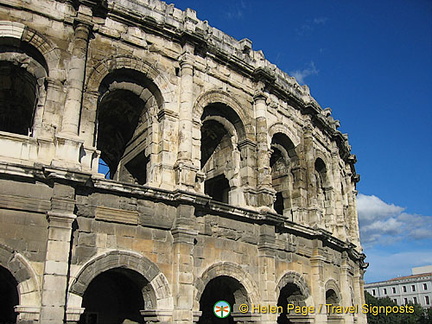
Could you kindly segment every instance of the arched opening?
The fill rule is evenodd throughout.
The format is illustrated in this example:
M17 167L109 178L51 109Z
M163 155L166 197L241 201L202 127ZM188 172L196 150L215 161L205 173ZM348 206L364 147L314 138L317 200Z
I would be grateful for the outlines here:
M79 324L117 324L122 323L127 320L131 323L145 323L143 316L140 312L145 309L145 303L150 301L144 300L148 282L144 277L132 270L121 268L116 268L104 272L100 274L91 281L84 294L82 304L85 310L80 319Z
M332 289L328 289L326 292L326 304L339 305L339 298L336 292Z
M225 301L230 304L232 312L237 309L239 304L248 303L248 299L246 291L242 284L237 280L228 276L219 276L209 281L205 288L200 300L200 310L202 313L198 322L199 324L236 323L232 313L227 318L217 318L212 309L217 301Z
M277 133L273 135L271 143L272 153L270 159L270 163L273 189L276 190L276 197L274 204L274 208L277 213L283 215L287 213L291 207L292 204L291 199L291 194L293 190L293 178L291 173L291 169L293 162L293 160L296 156L294 145L290 139L285 135L281 133Z
M45 92L45 78L48 74L48 68L45 60L42 54L34 47L26 42L22 42L17 39L5 37L0 39L0 131L8 132L23 135L33 135L33 125L37 120L37 106L42 104L43 99Z
M217 201L225 203L229 203L229 194L230 188L229 183L225 176L222 174L218 176L217 176L206 181L205 182L205 194L209 195L213 199Z
M19 297L17 288L18 284L17 282L10 272L4 267L0 266L0 323L8 324L9 323L16 323L17 314L13 308L19 304Z
M231 187L230 182L236 173L235 169L239 168L237 159L235 155L236 147L236 126L239 122L238 116L228 107L222 104L210 104L205 109L202 118L203 121L201 129L201 171L205 174L204 193L218 201L226 203L230 202L230 195Z
M160 93L156 86L142 73L128 69L120 69L114 71L104 78L99 88L100 95L98 104L97 135L97 147L101 152L99 170L105 174L107 178L119 181L144 185L148 180L148 171L151 151L150 147L151 143L152 122L150 117L162 103ZM107 166L110 172L104 172L103 163Z
M288 309L288 305L305 306L305 299L308 297L303 294L301 290L296 284L292 283L288 283L281 289L278 300L278 306L281 306L283 311L279 316L276 323L283 324L287 324L294 323L290 319L290 315L287 311Z
M322 216L325 216L325 202L329 199L327 189L326 191L327 185L327 170L326 166L324 162L321 158L317 158L315 162L315 170L316 186L317 204Z
M0 130L16 134L27 135L31 134L33 122L34 113L37 101L37 79L25 69L10 62L1 61L0 64Z
M145 104L138 96L131 92L126 90L116 90L103 97L99 104L98 129L98 149L101 150L101 158L105 161L109 168L111 177L115 176L120 161L124 154L128 144L131 140L138 123L139 118L143 110Z

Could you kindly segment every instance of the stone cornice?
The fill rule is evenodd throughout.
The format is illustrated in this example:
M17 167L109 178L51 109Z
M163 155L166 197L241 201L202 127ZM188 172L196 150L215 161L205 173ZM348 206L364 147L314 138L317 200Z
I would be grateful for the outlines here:
M286 232L311 239L317 239L336 250L342 252L347 252L350 259L363 265L365 256L364 254L356 250L356 246L349 242L342 241L331 235L331 233L319 228L311 228L291 221L280 215L264 210L257 211L257 210L239 207L215 201L204 195L187 191L177 190L173 191L139 185L118 182L101 178L97 178L90 174L40 166L35 168L0 163L0 177L16 176L36 179L40 181L53 182L64 182L73 183L77 186L81 186L90 187L97 191L113 192L117 195L126 195L154 201L161 201L167 204L174 205L186 204L194 206L199 213L217 215L225 218L236 219L246 222L260 224L267 224L275 226L281 232Z

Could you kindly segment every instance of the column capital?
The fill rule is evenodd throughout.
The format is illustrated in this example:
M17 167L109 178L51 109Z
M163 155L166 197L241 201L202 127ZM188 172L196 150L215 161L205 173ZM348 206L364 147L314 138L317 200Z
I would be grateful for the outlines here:
M76 218L77 217L75 214L67 212L52 211L48 211L47 214L47 219L49 223L49 227L53 227L69 229L71 228L71 225Z
M90 21L81 17L78 17L73 20L73 24L75 31L79 30L83 30L89 32L91 31L93 27L93 23Z
M256 102L260 100L264 100L264 102L267 98L267 97L263 91L256 91L253 97L254 102Z

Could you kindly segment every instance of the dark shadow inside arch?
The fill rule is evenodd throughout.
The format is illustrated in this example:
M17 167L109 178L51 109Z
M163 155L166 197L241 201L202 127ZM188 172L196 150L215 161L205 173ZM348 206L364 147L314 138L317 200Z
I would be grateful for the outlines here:
M225 203L229 203L229 193L230 189L229 182L223 174L220 175L206 181L205 182L205 194L209 195L211 198L217 201Z
M29 44L14 38L5 37L0 39L0 54L3 60L0 63L0 131L4 131L22 135L32 135L35 110L38 100L38 91L39 87L38 82L43 82L43 79L37 79L36 75L48 75L48 68L46 62L42 54L36 48ZM29 57L33 59L40 65L36 68L32 67L32 74L24 66L29 65L24 61ZM23 58L24 53L26 58Z
M208 116L219 116L223 117L231 123L235 128L237 132L240 139L245 138L245 130L242 122L240 118L236 112L232 108L225 104L220 102L218 103L212 103L206 106L201 117L201 120L205 120Z
M29 135L32 129L34 113L36 107L37 97L37 81L35 77L23 68L17 66L11 62L2 61L0 64L0 131L4 131L17 134L25 135Z
M232 179L226 177L237 167L233 163L233 151L238 143L233 143L234 134L237 140L245 138L245 131L243 123L237 113L229 106L221 102L217 102L206 105L204 109L201 118L202 123L201 132L201 141L200 145L201 153L201 171L205 173L204 193L216 200L225 203L229 203L229 198L231 187L230 182Z
M213 308L215 303L222 300L228 302L230 305L232 310L235 309L235 305L247 302L247 298L245 290L241 283L237 280L231 277L225 276L220 276L209 281L200 299L200 310L202 314L198 322L200 324L215 324L222 323L226 324L237 323L233 319L232 314L225 318L218 318L213 312Z
M215 151L217 147L221 144L223 137L229 137L228 132L223 125L216 121L212 120L209 120L204 122L201 128L201 167L202 169Z
M291 316L287 313L288 305L291 304L297 306L305 306L305 302L306 296L304 296L300 289L296 284L292 283L288 283L281 289L280 294L278 300L278 306L282 306L283 312L279 316L276 323L283 324L287 324L294 323L288 318Z
M291 194L289 190L290 186L288 182L290 179L289 175L293 162L296 157L295 147L291 140L284 134L280 133L277 133L273 135L271 143L272 153L270 159L270 163L273 189L277 190L274 204L274 208L277 213L283 215L285 209L290 207L290 196Z
M19 297L17 287L18 286L17 282L11 273L5 268L0 266L0 324L9 324L16 323L17 314L13 308L19 304Z
M99 104L98 117L98 140L97 147L101 152L101 159L108 165L110 177L113 178L117 170L119 163L125 152L127 145L132 138L143 110L145 106L145 102L132 92L127 90L115 90L104 96ZM144 181L138 176L140 182Z
M157 87L144 73L132 69L122 68L113 71L103 79L98 89L100 94L97 113L97 147L101 152L100 158L108 167L109 178L128 183L143 184L147 183L147 170L150 159L147 150L150 144L148 138L152 123L149 119L149 113L156 113L152 109L156 108L160 109L163 105L162 95Z
M222 124L214 120L205 120L201 128L201 169L208 171L206 175L206 179L204 183L204 193L208 195L213 199L225 203L229 203L229 195L230 187L228 179L225 176L225 169L224 167L229 159L231 159L232 149L232 143L230 134Z
M85 310L80 319L79 324L119 324L127 320L131 323L145 323L144 319L140 311L145 309L145 303L151 301L144 301L143 292L149 283L143 276L132 270L121 268L117 268L103 272L93 279L87 288L83 296L82 306Z
M326 304L339 305L339 298L335 291L336 290L330 289L329 288L326 292Z

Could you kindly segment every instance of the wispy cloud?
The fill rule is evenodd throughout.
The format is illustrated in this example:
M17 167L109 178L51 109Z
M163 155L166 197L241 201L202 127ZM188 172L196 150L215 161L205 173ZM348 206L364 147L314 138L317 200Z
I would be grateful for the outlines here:
M317 18L314 18L313 23L317 25L322 25L327 24L325 23L329 20L328 19L327 17L321 17Z
M296 78L299 83L303 84L305 83L304 81L306 77L313 75L317 75L319 72L316 67L314 62L312 60L304 69L300 70L291 71L289 74Z
M357 204L362 242L366 246L372 246L377 244L390 245L398 241L405 240L413 240L432 239L432 216L427 216L415 214L410 214L405 212L405 208L391 204L386 203L377 197L372 195L371 196L359 194L357 198Z
M309 19L303 24L295 29L296 34L299 36L305 36L310 34L314 30L316 26L320 25L324 25L327 23L328 19L327 17L318 17L311 20Z
M230 20L236 20L244 18L245 10L248 9L248 5L246 1L242 0L239 2L237 2L232 5L229 6L225 12L225 17L229 19Z

